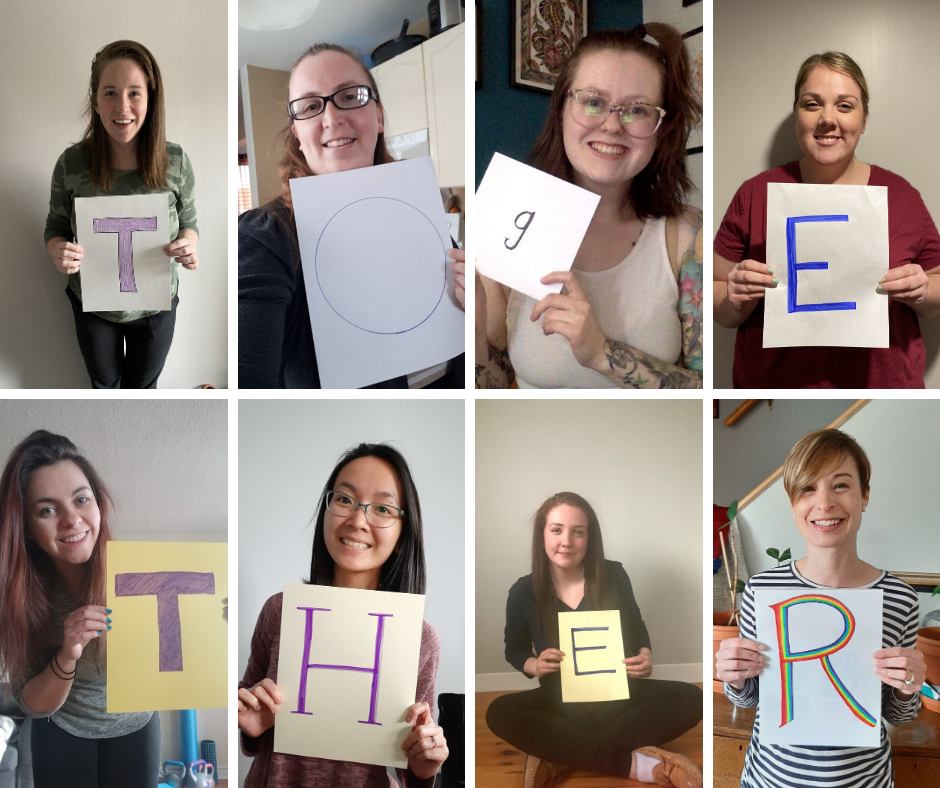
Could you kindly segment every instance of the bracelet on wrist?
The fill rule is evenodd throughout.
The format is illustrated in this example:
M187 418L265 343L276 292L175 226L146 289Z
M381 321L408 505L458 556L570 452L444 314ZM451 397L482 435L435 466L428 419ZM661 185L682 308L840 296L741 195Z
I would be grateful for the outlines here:
M59 664L57 660L57 655L54 654L50 662L50 667L55 676L61 680L66 681L70 681L76 677L77 666L70 672L64 670Z

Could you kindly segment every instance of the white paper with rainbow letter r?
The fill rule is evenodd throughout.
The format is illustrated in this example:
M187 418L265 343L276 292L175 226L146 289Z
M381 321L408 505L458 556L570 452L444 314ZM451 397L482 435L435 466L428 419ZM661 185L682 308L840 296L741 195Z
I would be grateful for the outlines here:
M764 744L876 747L880 744L881 682L875 672L873 653L882 647L883 591L871 589L796 588L755 591L755 604L757 639L770 647L764 653L771 661L759 678L760 740Z
M884 348L889 346L888 297L875 292L880 279L887 272L889 261L887 187L770 183L767 194L766 260L780 284L765 291L763 347L833 346Z

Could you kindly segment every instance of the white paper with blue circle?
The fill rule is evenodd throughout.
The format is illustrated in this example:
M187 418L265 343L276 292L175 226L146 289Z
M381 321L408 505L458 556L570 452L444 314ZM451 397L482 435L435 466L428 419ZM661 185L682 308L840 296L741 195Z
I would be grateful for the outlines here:
M765 291L763 347L832 346L883 348L889 345L888 298L875 291L889 265L887 187L770 183L767 195L767 260L780 284Z
M325 388L358 388L429 367L464 351L464 313L454 301L447 251L452 245L431 160L427 157L331 174L294 179L290 182L311 322L321 384Z
M476 194L478 221L476 267L481 274L537 300L561 290L561 284L544 285L539 279L552 272L570 269L599 202L598 195L496 152L482 179Z

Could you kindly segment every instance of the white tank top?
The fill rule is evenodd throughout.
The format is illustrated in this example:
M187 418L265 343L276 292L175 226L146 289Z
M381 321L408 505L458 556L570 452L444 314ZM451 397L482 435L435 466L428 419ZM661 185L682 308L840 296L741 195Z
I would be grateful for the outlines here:
M603 335L667 362L676 363L682 352L682 332L677 310L679 294L676 278L670 265L665 239L665 218L647 220L636 244L624 260L612 267L601 271L574 271L593 309ZM564 337L558 334L546 336L542 329L542 319L534 323L529 319L536 300L512 290L507 306L508 350L519 388L616 388L615 384L603 375L579 364ZM690 239L684 222L679 221L679 257L689 248Z

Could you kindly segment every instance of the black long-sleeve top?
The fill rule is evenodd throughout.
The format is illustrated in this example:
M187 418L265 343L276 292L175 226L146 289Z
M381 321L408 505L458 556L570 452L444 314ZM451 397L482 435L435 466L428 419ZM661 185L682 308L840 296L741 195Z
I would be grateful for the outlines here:
M539 620L532 577L531 574L518 579L511 588L507 599L506 624L504 633L505 655L508 662L519 671L525 673L524 666L526 660L547 648L559 648L557 632L549 633L545 631ZM556 597L554 601L555 612L597 610L619 610L625 656L635 656L642 647L651 648L649 634L634 596L629 578L620 562L605 560L601 585L601 598L599 604L590 605L585 597L576 608L571 608ZM540 684L560 682L559 673L555 672L540 678Z

